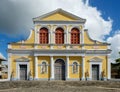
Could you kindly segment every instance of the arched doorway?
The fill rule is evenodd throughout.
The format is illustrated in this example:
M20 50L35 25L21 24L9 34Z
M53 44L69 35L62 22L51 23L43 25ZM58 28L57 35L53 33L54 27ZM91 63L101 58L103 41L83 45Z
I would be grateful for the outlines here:
M55 62L55 80L65 80L65 62L61 59L57 59Z

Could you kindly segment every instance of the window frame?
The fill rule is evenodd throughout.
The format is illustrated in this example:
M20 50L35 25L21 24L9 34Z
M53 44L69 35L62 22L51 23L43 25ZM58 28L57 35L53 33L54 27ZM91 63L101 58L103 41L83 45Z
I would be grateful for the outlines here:
M44 27L41 27L39 31L39 44L48 44L49 42L49 32L48 28ZM44 32L41 32L42 31ZM45 33L45 31L46 31L46 32Z
M55 34L55 44L64 44L64 38L65 40L64 33L64 29L60 27L58 27L57 29L56 27Z
M79 29L74 27L74 28L71 29L71 35L70 33L71 39L71 44L80 44L80 30Z

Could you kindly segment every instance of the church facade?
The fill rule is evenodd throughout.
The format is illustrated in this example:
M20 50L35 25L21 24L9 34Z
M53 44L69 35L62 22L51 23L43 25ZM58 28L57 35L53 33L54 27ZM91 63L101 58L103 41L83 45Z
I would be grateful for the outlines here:
M110 44L109 43L101 42L91 39L88 34L88 30L83 28L86 21L86 19L81 18L68 12L61 9L57 9L57 10L51 12L35 18L33 18L34 28L32 29L30 34L27 40L14 43L9 43L8 46L8 74L9 80L78 80L76 81L83 80L99 80L103 79L106 80L111 78L110 69L110 65L109 56L111 52L110 47L109 49Z

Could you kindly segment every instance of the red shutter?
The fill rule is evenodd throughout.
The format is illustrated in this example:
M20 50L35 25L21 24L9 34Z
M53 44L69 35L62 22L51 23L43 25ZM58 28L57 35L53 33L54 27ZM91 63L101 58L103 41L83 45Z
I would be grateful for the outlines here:
M71 31L71 44L80 44L80 37L79 30L77 28L73 28Z
M48 44L48 38L49 40L48 33L48 29L43 27L43 28L40 29L39 38L39 43L42 44Z
M58 44L64 44L64 30L61 28L57 28L55 32L55 43Z

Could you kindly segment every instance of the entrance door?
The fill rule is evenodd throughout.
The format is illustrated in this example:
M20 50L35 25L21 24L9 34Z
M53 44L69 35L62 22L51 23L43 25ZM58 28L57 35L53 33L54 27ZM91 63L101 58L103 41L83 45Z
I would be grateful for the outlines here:
M55 80L65 80L65 64L63 60L62 59L58 59L57 61L56 59L55 66Z
M27 80L27 65L20 65L20 80Z
M92 80L99 80L99 65L92 65Z

